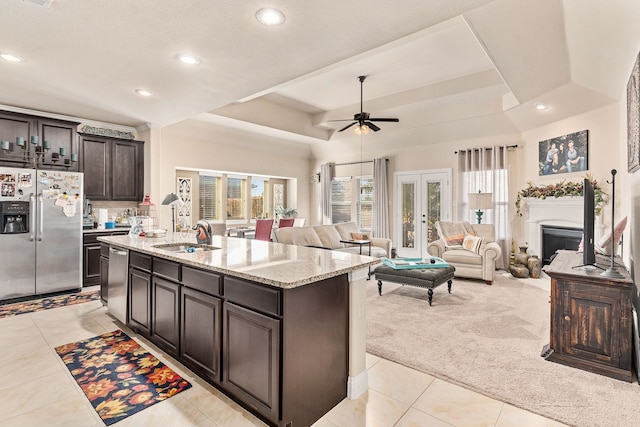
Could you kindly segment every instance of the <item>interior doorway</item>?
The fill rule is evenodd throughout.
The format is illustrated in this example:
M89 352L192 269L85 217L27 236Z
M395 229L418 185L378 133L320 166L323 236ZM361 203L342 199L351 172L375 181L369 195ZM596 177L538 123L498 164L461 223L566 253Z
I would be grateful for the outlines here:
M427 244L439 238L434 224L440 220L451 221L452 211L451 169L437 169L435 170L404 172L398 172L394 174L395 199L394 206L394 245L398 257L421 258L427 256Z

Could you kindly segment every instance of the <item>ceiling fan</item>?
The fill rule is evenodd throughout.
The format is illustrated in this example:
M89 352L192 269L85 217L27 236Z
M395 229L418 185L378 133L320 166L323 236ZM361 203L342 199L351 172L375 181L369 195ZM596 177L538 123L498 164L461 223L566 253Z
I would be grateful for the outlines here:
M367 76L359 76L358 79L360 81L361 91L360 113L356 113L352 119L332 120L333 121L349 121L353 120L353 122L337 131L342 132L347 129L351 128L352 126L357 125L355 129L357 134L367 134L371 130L376 132L382 129L372 122L399 122L399 118L371 118L369 113L363 111L363 83Z

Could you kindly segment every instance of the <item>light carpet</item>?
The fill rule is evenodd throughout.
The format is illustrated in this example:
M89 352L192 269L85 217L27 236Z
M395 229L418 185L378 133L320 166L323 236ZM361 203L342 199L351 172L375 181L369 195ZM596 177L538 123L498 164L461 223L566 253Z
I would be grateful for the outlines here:
M540 355L543 346L549 342L550 330L550 279L545 275L539 279L517 279L504 272L499 272L491 287L480 281L457 279L453 280L452 293L448 295L446 285L434 289L433 306L429 307L426 289L383 282L382 296L378 296L376 280L367 281L367 352L430 374L516 406L574 426L637 426L640 422L640 387L637 382L628 383L544 360Z

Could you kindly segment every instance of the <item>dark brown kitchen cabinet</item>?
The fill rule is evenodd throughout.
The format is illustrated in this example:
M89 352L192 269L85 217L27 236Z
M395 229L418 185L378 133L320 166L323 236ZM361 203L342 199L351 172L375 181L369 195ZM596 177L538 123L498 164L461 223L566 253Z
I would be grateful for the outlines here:
M141 202L143 198L144 160L143 141L138 141L113 138L84 134L80 134L82 150L79 169L85 173L84 182L85 194L89 199L98 200L135 201Z
M281 357L280 342L280 320L234 304L227 302L223 305L223 321L224 327L222 353L223 363L222 386L233 394L238 396L247 404L271 420L277 421L279 416L280 393L280 361Z
M551 277L551 315L550 344L543 349L543 356L548 360L626 381L632 381L632 346L633 342L632 315L632 301L634 284L624 266L617 269L624 275L619 279L606 278L599 274L604 270L596 269L574 268L582 263L582 254L572 251L559 251L555 259L544 271ZM597 256L599 265L609 266L608 258Z
M98 284L100 280L101 266L100 258L101 248L100 244L83 244L83 286L88 286Z
M71 154L79 154L79 147L76 129L79 123L69 121L2 111L0 115L0 140L10 141L10 151L0 150L0 166L19 167L48 169L57 170L78 171L78 162L71 162ZM16 145L16 137L22 137L25 143L24 147L32 156L35 151L35 146L29 142L32 136L37 136L40 148L46 139L52 147L36 165L25 160L25 151L20 147ZM61 147L65 152L65 156L59 157L57 161L52 161L52 153L59 154Z
M97 239L98 237L105 236L125 235L129 231L94 231L96 232L84 233L83 236L83 287L101 284L102 271L101 250L101 244ZM108 265L108 255L107 257L107 267Z
M130 265L129 270L128 313L128 326L149 338L151 333L152 281L151 267L152 261L151 256L131 251L129 261Z
M101 301L105 306L108 302L108 284L109 256L109 245L104 243L101 245L100 268L100 289Z
M180 291L181 285L164 279L155 275L153 278L151 317L151 340L168 353L174 356L178 356L180 325L179 327L180 303Z
M180 357L183 363L202 376L216 384L220 384L220 362L222 307L222 299L186 287L182 287L181 306Z

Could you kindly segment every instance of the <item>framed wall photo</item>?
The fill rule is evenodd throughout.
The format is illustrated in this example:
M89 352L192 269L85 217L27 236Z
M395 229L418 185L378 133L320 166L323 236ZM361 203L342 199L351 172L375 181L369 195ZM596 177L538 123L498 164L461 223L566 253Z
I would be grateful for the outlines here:
M580 131L547 140L539 141L539 175L546 175L568 173L588 170L588 130Z
M628 155L628 172L634 172L640 168L640 52L637 57L630 77L627 86L627 109Z

